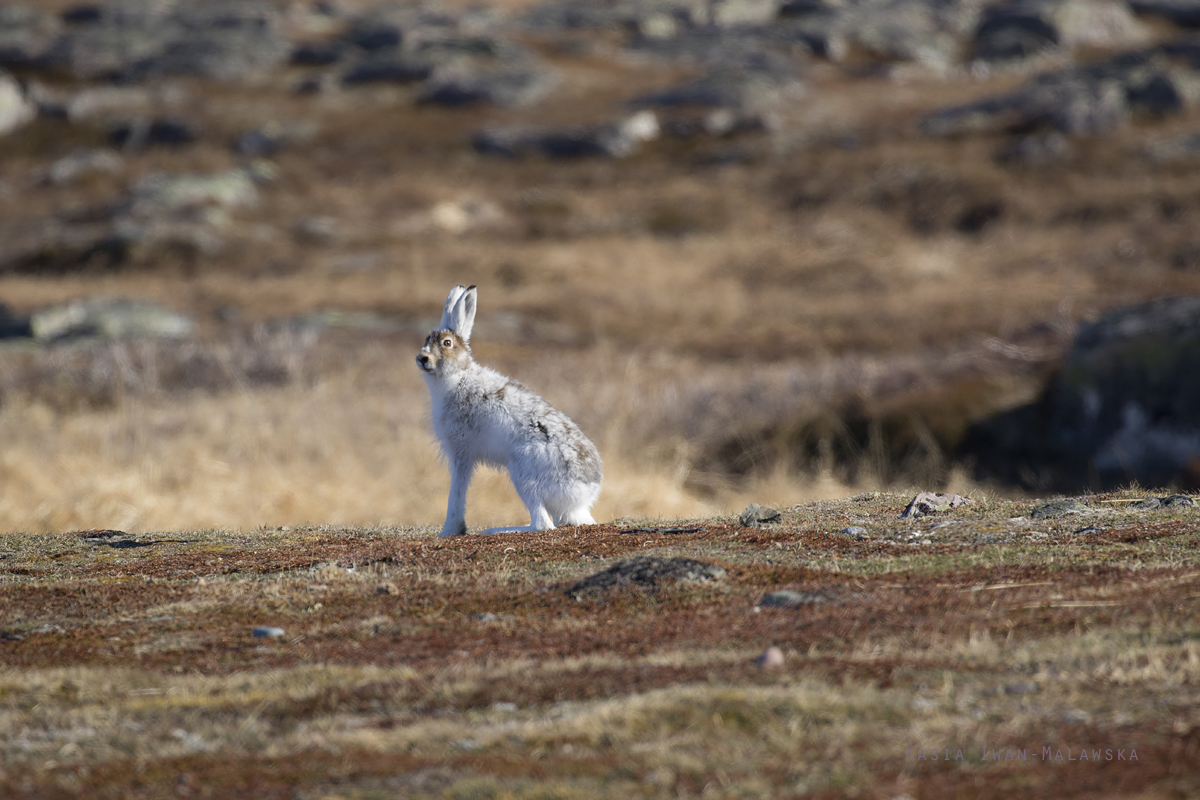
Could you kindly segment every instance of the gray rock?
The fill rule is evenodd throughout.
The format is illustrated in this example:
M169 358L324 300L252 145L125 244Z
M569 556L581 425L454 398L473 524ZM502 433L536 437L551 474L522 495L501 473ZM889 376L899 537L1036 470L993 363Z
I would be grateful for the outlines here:
M558 129L534 128L521 126L487 129L476 134L472 139L472 145L480 154L510 157L521 157L539 155L551 158L573 158L594 157L623 158L635 154L644 142L656 139L660 132L656 115L652 112L644 111L632 115L619 123L599 126Z
M843 535L854 537L860 539L865 538L867 531L866 529L860 526L849 526L839 531Z
M1129 5L1132 11L1141 15L1160 18L1184 28L1200 28L1200 4L1194 0L1130 0Z
M120 123L113 127L108 137L112 145L127 152L138 152L150 147L164 146L177 147L193 143L198 137L197 132L185 121L173 118L161 118L157 119L141 119Z
M769 23L777 17L782 0L710 0L707 4L708 19L706 21L710 24L722 27L742 25L761 25Z
M723 580L727 572L720 566L681 557L667 558L641 557L622 561L607 569L571 585L566 591L567 595L576 596L608 590L635 587L650 589L658 588L663 582L705 582Z
M1106 48L1130 47L1142 44L1149 38L1148 30L1133 16L1127 4L1113 0L1019 0L985 8L973 38L973 57L983 61L1007 61L1023 59L1061 48L1071 49L1081 47Z
M124 169L124 162L120 155L110 149L85 149L75 151L53 162L47 170L46 181L54 185L65 185L94 175L103 174L116 175Z
M1107 133L1121 126L1134 114L1156 117L1177 114L1200 98L1200 60L1192 47L1181 44L1169 45L1127 52L1105 60L1038 75L1016 91L933 112L919 121L919 128L929 136L956 136L1010 132L1055 131L1071 135L1093 135Z
M0 5L0 67L27 67L37 65L61 26L57 17L38 9L12 4Z
M91 13L74 15L63 32L48 49L45 58L50 66L67 69L76 77L87 80L104 79L138 81L170 76L191 75L232 81L263 72L285 61L290 51L281 31L279 12L270 4L251 0L212 0L200 4L177 0L114 0L91 8Z
M149 302L122 298L100 298L44 309L33 313L30 322L31 333L37 341L48 343L70 338L95 337L112 340L136 338L185 338L193 332L193 323L189 318Z
M405 84L423 81L429 78L434 72L434 65L428 62L405 56L390 56L361 61L348 69L342 78L343 84L349 86L378 83L390 83Z
M91 122L117 123L123 121L147 118L165 109L183 105L185 97L182 91L165 91L153 88L137 86L102 86L85 87L67 97L63 103L63 111L72 123Z
M789 94L796 95L803 87L790 61L762 53L755 53L744 56L723 58L711 65L703 75L674 87L640 96L631 101L632 106L642 108L709 107L760 110L772 107Z
M775 509L763 507L757 504L751 503L739 516L739 522L744 526L761 526L780 521L782 517L781 513Z
M1028 58L1058 48L1060 41L1059 30L1044 16L1045 4L1021 4L993 6L985 11L972 44L974 58L985 61L1004 61Z
M818 594L788 590L778 590L765 595L759 604L764 607L779 608L794 608L827 602L828 598L822 595Z
M754 660L757 665L764 669L773 669L782 667L785 662L785 659L782 650L777 647L773 646L768 648Z
M0 138L30 123L37 116L37 108L25 95L17 81L7 74L0 70Z
M285 631L283 628L271 626L258 626L253 628L252 635L257 638L278 638L285 636Z
M1035 507L1029 512L1029 517L1034 520L1055 519L1070 515L1082 513L1089 511L1087 506L1074 499L1067 498L1048 502Z
M940 137L1044 129L1075 135L1090 135L1111 132L1126 121L1130 109L1125 87L1117 80L1107 80L1071 72L1042 76L1017 93L985 99L935 112L923 118L918 125L925 135Z
M923 492L917 494L901 514L900 518L917 518L936 513L942 512L972 504L971 500L956 494Z
M1200 158L1200 133L1191 133L1180 136L1176 136L1147 145L1144 151L1147 158L1154 162L1167 163L1191 160Z
M1054 131L1013 137L996 152L996 160L1001 164L1039 167L1064 161L1070 157L1072 150L1069 139L1062 133Z
M252 170L237 168L221 172L205 174L188 174L154 173L140 180L133 188L132 199L134 208L143 213L150 215L182 208L208 205L223 207L251 206L257 203L258 195Z
M519 107L529 105L541 99L548 94L558 81L552 73L541 70L518 68L520 69L485 71L457 71L436 75L429 80L417 98L419 104L450 106L460 106L478 104L489 104L504 107Z
M1151 486L1193 482L1200 448L1200 297L1173 297L1120 309L1081 327L1060 371L1050 380L1039 400L975 426L964 440L964 452L977 460L980 476L1069 492L1081 488L1108 489L1135 482Z
M14 313L4 304L0 302L0 339L27 338L32 337L30 316Z
M1151 510L1161 508L1174 508L1191 507L1196 505L1190 496L1180 494L1160 498L1152 497L1130 504L1129 508L1137 510Z

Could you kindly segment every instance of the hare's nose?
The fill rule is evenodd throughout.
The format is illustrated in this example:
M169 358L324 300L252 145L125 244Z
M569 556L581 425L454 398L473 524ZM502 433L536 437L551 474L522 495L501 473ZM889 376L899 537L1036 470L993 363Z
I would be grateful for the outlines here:
M426 365L429 361L429 357L424 353L420 353L417 357L417 361L422 365Z

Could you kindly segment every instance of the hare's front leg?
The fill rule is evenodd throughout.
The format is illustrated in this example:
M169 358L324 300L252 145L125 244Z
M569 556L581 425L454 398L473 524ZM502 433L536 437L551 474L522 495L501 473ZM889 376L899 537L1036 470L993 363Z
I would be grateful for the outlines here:
M448 501L446 520L440 536L444 537L464 535L467 533L465 518L467 491L474 469L474 463L466 459L451 459L449 464L451 476L451 482Z

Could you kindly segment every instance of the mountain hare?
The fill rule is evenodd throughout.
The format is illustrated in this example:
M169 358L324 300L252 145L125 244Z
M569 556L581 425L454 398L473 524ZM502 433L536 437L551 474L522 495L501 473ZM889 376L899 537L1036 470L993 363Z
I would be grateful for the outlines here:
M425 377L431 395L432 423L452 475L446 519L441 537L466 534L465 512L467 489L477 463L506 467L518 494L530 513L529 526L487 529L485 534L549 530L557 525L595 524L589 510L599 495L603 470L597 449L573 421L523 385L475 362L468 346L476 312L476 287L457 285L449 292L439 327L428 336L415 361Z

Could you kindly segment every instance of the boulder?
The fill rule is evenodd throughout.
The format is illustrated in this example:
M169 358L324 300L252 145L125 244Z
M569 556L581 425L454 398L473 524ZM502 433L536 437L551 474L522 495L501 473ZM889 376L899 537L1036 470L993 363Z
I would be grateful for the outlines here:
M1116 310L1081 328L1066 360L1037 401L975 425L964 440L963 453L975 460L979 476L1035 488L1071 491L1119 487L1135 481L1145 486L1192 485L1200 478L1200 297L1172 297Z
M1071 135L1094 135L1110 132L1125 123L1134 114L1155 117L1177 114L1200 100L1200 48L1188 41L1139 50L1128 51L1100 61L1037 75L1015 92L991 97L929 113L919 123L920 129L929 136L956 136L976 134L1017 133L1052 130Z
M1071 49L1083 47L1102 48L1131 47L1145 43L1149 37L1147 29L1132 14L1127 4L1113 0L1018 0L989 7L983 11L971 44L973 58L990 62L1019 60L1062 48Z

